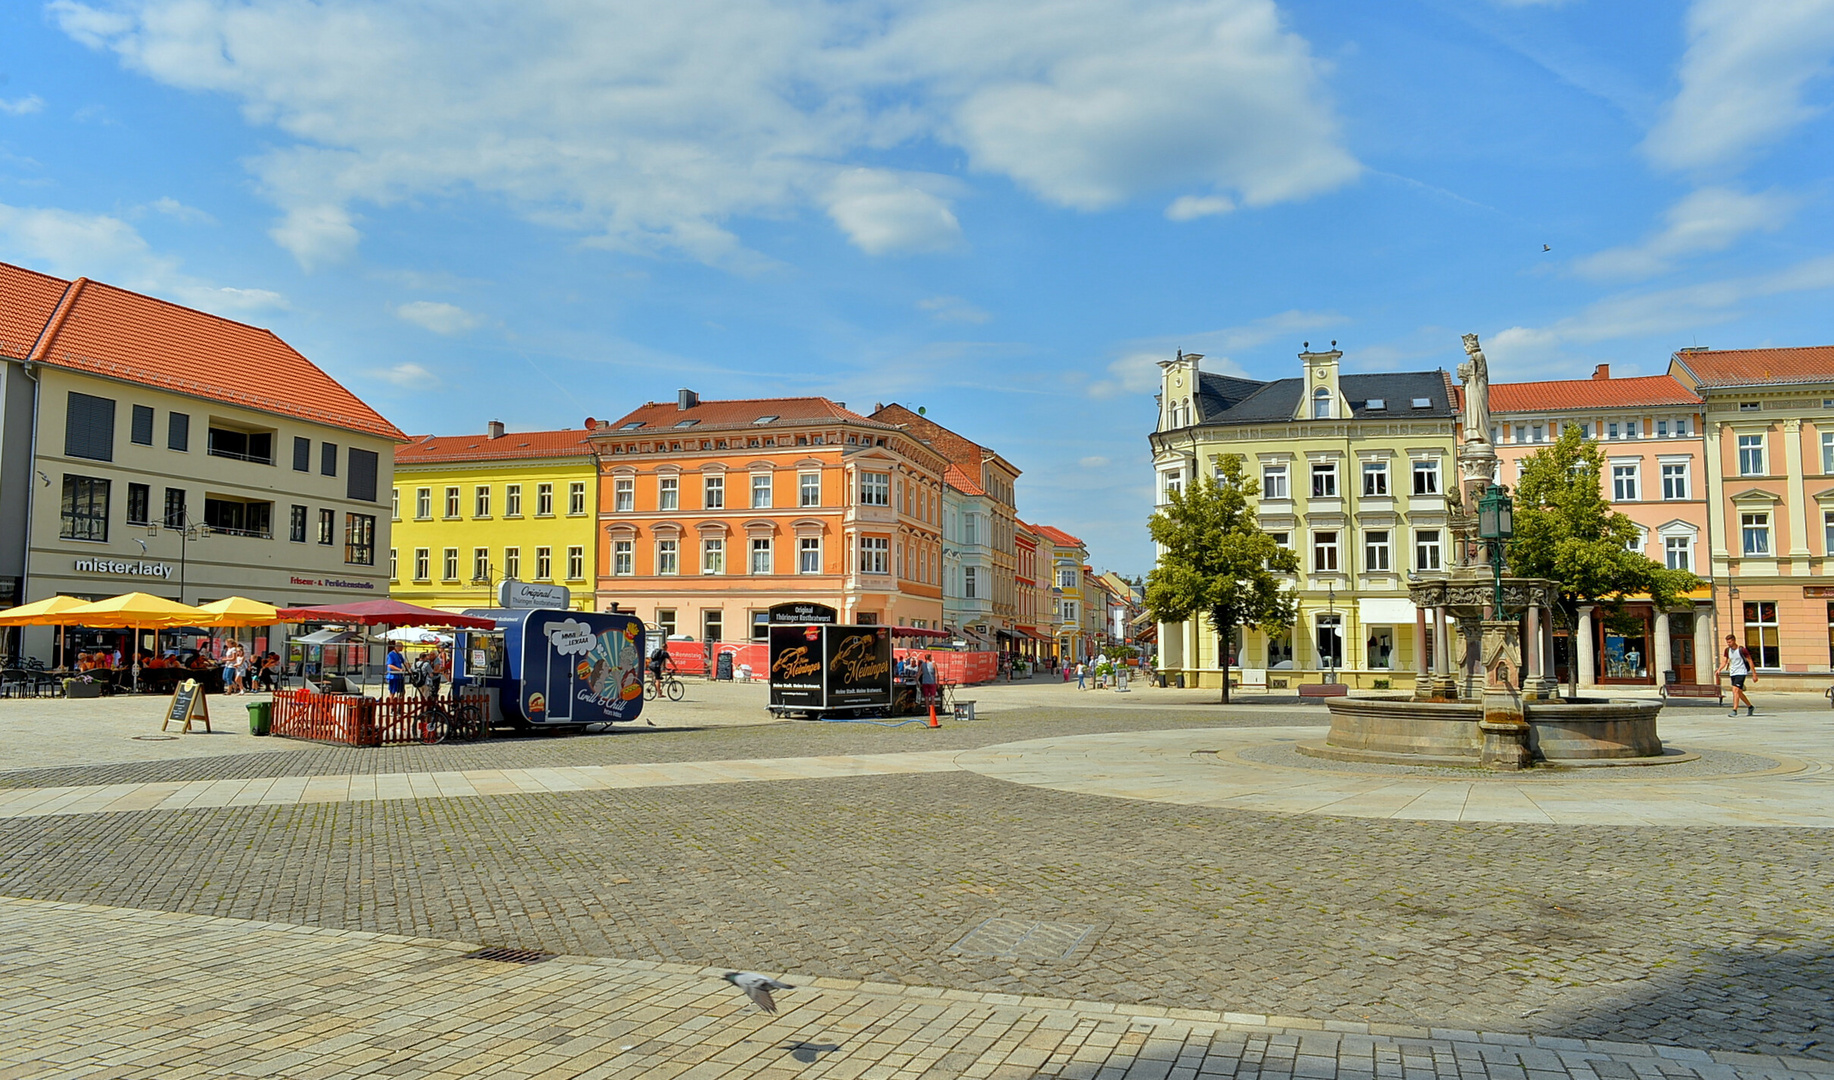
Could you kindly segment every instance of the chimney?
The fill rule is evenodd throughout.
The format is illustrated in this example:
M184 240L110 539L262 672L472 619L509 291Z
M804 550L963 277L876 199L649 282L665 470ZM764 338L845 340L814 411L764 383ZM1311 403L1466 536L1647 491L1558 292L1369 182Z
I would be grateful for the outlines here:
M699 404L699 399L697 393L689 389L684 388L678 390L678 410L683 411L689 410Z
M1608 380L1610 376L1609 364L1598 364L1595 368L1592 378L1594 380Z
M494 440L503 437L505 433L505 428L503 423L498 420L492 420L487 425L487 437Z

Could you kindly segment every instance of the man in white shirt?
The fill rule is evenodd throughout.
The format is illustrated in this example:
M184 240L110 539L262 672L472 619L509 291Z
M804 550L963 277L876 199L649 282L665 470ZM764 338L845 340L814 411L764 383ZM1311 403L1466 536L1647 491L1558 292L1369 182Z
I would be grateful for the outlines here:
M1756 711L1743 690L1747 680L1755 677L1750 654L1746 648L1738 644L1735 634L1726 634L1725 647L1722 651L1722 663L1718 673L1726 674L1733 685L1733 698L1731 716L1736 717L1742 701L1749 717Z

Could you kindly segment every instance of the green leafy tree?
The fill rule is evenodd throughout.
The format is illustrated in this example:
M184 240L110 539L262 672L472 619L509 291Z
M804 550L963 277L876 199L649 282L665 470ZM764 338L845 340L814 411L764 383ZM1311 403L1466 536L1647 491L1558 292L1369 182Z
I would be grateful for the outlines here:
M1584 439L1576 426L1568 424L1557 441L1523 459L1521 478L1514 494L1514 536L1509 549L1509 571L1515 575L1550 579L1560 584L1561 603L1569 626L1576 626L1580 604L1603 604L1609 619L1619 614L1626 597L1648 596L1660 612L1673 605L1680 596L1702 585L1692 572L1670 569L1640 553L1641 531L1627 514L1612 510L1601 485L1605 456L1596 442Z
M1284 586L1284 576L1298 573L1297 557L1260 529L1251 499L1260 493L1258 482L1248 477L1241 456L1221 457L1217 478L1197 477L1187 489L1172 492L1169 505L1155 512L1149 520L1149 532L1162 551L1146 583L1145 605L1157 622L1178 622L1204 615L1221 637L1225 652L1222 703L1230 702L1227 649L1238 626L1259 626L1270 631L1293 623L1297 604Z

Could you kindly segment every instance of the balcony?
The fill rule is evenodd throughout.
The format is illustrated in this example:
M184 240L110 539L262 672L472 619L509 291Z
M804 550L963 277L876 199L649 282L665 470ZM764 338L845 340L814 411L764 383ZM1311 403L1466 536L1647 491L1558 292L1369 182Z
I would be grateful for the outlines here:
M207 455L271 466L275 464L273 451L274 439L273 432L242 431L213 425L208 430Z

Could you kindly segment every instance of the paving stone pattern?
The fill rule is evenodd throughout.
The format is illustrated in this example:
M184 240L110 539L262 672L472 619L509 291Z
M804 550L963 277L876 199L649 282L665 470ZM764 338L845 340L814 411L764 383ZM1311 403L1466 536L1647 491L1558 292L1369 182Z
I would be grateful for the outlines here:
M1648 1042L1703 1049L1834 1058L1834 865L1823 830L1685 829L1487 825L1278 816L1082 796L953 773L694 787L38 818L0 825L0 894L449 939L479 944L1126 1004ZM1103 926L1098 938L1064 962L969 956L949 948L989 918ZM708 731L706 745L755 747L751 740ZM1549 1080L1499 1064L1496 1080ZM1434 1058L1439 1075L1471 1073Z

